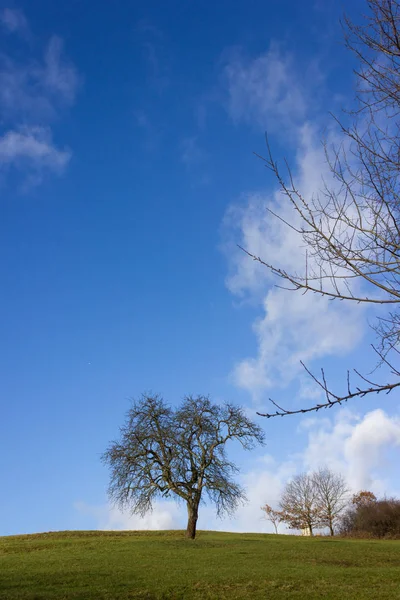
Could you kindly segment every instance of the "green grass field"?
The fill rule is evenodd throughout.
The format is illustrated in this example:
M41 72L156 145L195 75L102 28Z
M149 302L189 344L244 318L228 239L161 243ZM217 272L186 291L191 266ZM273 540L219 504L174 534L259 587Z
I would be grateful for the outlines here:
M345 600L349 599L400 600L400 541L385 541L351 540L251 534L200 532L196 541L186 540L181 532L64 532L0 538L0 598L9 600L114 599L244 599L324 598Z

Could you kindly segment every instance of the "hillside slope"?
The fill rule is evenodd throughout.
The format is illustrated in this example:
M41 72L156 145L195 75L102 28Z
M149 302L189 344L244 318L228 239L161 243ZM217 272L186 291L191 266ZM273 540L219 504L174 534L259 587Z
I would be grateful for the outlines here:
M284 598L375 599L400 599L400 541L357 541L323 538L303 538L294 536L200 532L196 541L185 540L182 532L81 532L77 531L6 537L0 538L0 598L8 600L28 600L103 599L112 600L143 599L148 600L165 599L247 599Z

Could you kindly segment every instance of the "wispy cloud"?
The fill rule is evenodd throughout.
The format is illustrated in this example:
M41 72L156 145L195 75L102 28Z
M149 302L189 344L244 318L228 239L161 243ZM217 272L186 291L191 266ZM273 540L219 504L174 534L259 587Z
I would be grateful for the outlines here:
M13 33L17 33L25 35L29 32L29 27L28 22L22 10L5 8L0 11L0 21L3 26L8 32Z
M55 36L50 39L42 60L28 57L22 62L15 61L12 57L5 55L0 56L0 106L3 117L8 121L20 119L24 122L33 122L37 121L46 122L56 117L61 109L70 106L74 103L79 83L79 78L76 68L62 55L63 43L59 37Z
M53 35L45 46L42 56L30 55L30 48L24 48L18 54L18 59L11 55L4 54L0 55L0 109L2 116L3 131L0 135L0 167L4 170L13 167L19 170L31 184L41 182L46 173L62 174L71 158L71 151L59 148L53 141L50 125L53 120L62 116L64 110L74 104L81 79L76 68L64 54L62 38ZM29 27L27 20L23 13L17 10L6 9L1 12L1 22L11 31L28 31Z
M167 45L166 46L164 33L153 23L143 19L136 24L136 33L137 39L142 49L143 55L147 68L147 78L149 83L157 92L161 93L170 85L170 72Z
M279 130L283 127L288 130L297 125L303 123L307 116L312 92L321 76L318 70L316 62L311 63L302 75L296 65L292 54L284 50L276 43L271 43L269 49L258 57L250 59L245 57L241 51L235 51L228 59L223 70L223 78L225 90L226 107L231 118L236 122L244 122L248 124L259 126L271 132Z
M53 36L50 40L46 49L44 57L44 66L38 73L39 77L39 81L42 80L44 89L46 89L63 104L69 106L74 103L79 83L79 79L76 68L64 55L63 48L63 40L57 36Z
M0 167L6 167L13 166L19 169L35 170L38 174L45 170L49 170L58 173L62 173L70 160L71 155L68 150L58 150L53 143L51 130L48 128L38 127L23 127L19 130L13 130L9 131L0 137Z

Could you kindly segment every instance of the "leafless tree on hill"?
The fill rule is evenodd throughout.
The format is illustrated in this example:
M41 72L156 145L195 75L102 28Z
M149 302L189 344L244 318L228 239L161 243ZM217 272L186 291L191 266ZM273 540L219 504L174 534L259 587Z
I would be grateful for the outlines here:
M264 442L264 432L246 416L241 409L231 404L215 405L206 397L186 397L180 407L175 410L168 406L159 395L143 395L128 412L125 424L120 430L120 440L112 442L102 459L110 467L111 477L109 492L111 499L123 508L130 508L132 512L143 516L152 509L152 504L156 498L171 496L186 503L188 514L186 536L195 539L200 504L206 497L217 506L217 514L232 513L245 499L244 490L233 480L238 468L227 458L226 445L229 440L237 440L246 451Z
M294 477L285 487L279 505L283 516L282 520L286 522L291 529L308 529L310 534L313 535L314 529L324 526L322 511L318 501L318 496L316 487L312 476L306 473L302 473Z
M324 526L329 527L330 535L333 536L335 532L335 527L344 511L348 505L348 488L345 480L343 476L328 469L324 468L317 471L312 475L313 482L316 489L317 502L321 513L321 521Z

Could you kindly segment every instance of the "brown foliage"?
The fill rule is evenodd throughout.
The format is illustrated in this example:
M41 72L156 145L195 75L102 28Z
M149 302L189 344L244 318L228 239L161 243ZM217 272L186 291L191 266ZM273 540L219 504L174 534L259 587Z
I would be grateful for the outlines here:
M359 537L366 537L389 538L394 539L400 537L400 500L395 498L386 498L377 500L371 492L361 492L362 495L360 500L360 494L356 494L356 500L344 515L341 526L341 533L352 536Z
M363 490L353 495L352 500L352 504L357 506L355 507L367 506L377 501L377 499L374 493L370 491L364 490Z
M261 511L265 512L265 518L270 521L273 525L275 529L275 532L278 533L278 525L285 520L285 516L283 512L275 510L270 506L266 503L265 505L261 507Z

